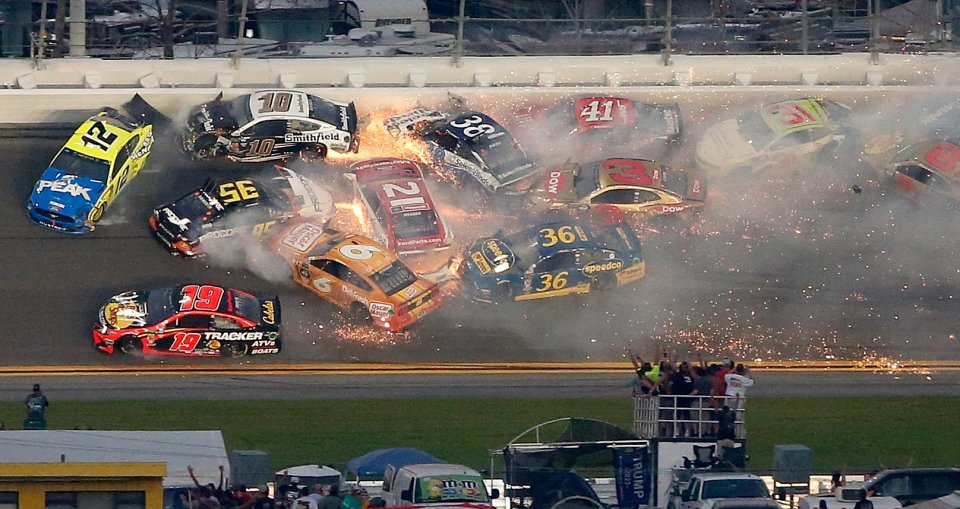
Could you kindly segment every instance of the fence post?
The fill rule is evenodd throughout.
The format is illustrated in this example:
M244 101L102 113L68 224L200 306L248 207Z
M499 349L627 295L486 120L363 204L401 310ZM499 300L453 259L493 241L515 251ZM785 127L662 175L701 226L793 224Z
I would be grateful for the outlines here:
M239 29L237 47L233 56L233 66L235 70L239 68L240 61L242 54L243 44L245 33L245 24L247 20L247 14L248 4L247 0L243 0L241 6L241 11L239 19Z
M457 35L454 56L454 63L456 67L461 67L464 48L463 34L464 30L465 8L466 0L460 0L459 6Z
M662 56L663 65L668 67L671 63L672 45L672 0L667 0L666 7L665 43L665 45Z

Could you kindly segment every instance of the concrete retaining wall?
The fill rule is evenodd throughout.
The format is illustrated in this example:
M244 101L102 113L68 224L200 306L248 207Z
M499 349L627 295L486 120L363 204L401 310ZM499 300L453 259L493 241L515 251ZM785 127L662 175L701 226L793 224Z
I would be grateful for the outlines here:
M61 59L44 61L39 69L31 60L9 60L0 64L0 124L73 122L81 113L104 105L117 106L138 92L163 112L176 116L189 106L209 100L223 89L228 97L258 89L272 87L300 88L337 101L356 101L361 114L383 106L401 107L418 102L429 104L444 100L449 92L493 102L549 98L603 87L605 91L642 99L675 101L695 106L700 101L752 102L747 96L796 96L800 94L852 98L939 93L954 94L960 86L960 67L957 55L878 55L875 61L869 53L807 56L675 56L667 66L658 55L591 57L517 57L465 58L458 67L449 57L415 58L303 59L245 59L236 64L228 59L109 61L93 59Z

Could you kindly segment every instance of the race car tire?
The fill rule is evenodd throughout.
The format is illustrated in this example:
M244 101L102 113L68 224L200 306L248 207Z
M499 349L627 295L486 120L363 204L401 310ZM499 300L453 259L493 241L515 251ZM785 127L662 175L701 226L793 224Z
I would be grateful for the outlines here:
M309 146L302 149L299 154L301 160L308 163L319 162L325 160L327 155L328 150L325 145L317 145L315 146Z
M238 341L227 341L222 344L220 351L221 357L237 358L246 355L249 350L249 346L247 343Z
M141 352L143 348L142 342L136 336L124 336L117 341L116 346L116 351L125 354L136 354Z
M195 140L193 148L193 153L189 156L199 158L208 157L215 154L214 146L216 146L218 139L216 135L212 134L203 134Z
M602 291L607 290L615 286L616 282L616 278L612 273L606 272L602 272L593 277L590 286L591 291Z

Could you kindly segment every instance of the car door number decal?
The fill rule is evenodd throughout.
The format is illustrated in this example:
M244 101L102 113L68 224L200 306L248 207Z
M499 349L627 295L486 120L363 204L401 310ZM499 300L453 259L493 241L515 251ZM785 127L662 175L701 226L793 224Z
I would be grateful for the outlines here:
M351 244L340 247L339 252L346 258L360 261L370 259L373 255L373 253L377 253L382 251L377 246L367 245L357 245Z
M332 290L331 280L328 278L318 278L313 281L313 285L315 289L321 292L326 293L330 293Z
M223 296L224 290L220 287L208 285L187 285L182 288L183 297L180 301L180 311L198 310L203 311L214 311L218 309Z
M263 139L255 139L250 141L250 148L246 154L250 156L265 156L269 155L273 152L275 145L275 140L271 138L267 138Z
M174 337L174 341L170 348L170 351L188 353L193 352L199 343L201 336L199 333L187 332L177 332Z
M540 292L552 290L559 290L564 288L567 286L569 273L568 271L562 271L555 274L550 273L540 274L540 286L535 289L536 292Z
M109 146L117 139L118 135L115 133L109 133L102 121L96 121L91 126L81 138L86 147L91 145L104 151L108 150Z

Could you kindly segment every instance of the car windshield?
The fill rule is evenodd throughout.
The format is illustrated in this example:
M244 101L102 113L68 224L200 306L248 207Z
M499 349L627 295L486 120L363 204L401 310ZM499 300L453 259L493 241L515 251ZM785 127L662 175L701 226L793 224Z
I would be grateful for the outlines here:
M211 214L206 220L211 221L220 217L224 212L219 208L210 206L210 201L209 189L205 188L184 196L177 200L174 205L178 216L188 218L203 218L209 211Z
M416 211L412 212L400 213L393 216L392 225L396 237L401 239L425 237L436 235L438 231L437 215L432 211Z
M180 291L174 292L175 288L162 288L148 293L147 300L147 312L151 322L157 323L166 319L173 315L173 314L180 304L179 300L181 295Z
M234 312L238 315L253 321L259 321L261 315L260 310L260 303L258 299L251 295L243 292L231 291L234 301Z
M98 159L90 157L67 148L64 148L57 156L51 164L51 167L69 174L75 175L92 179L101 182L105 182L109 179L110 165L108 161Z
M310 108L310 116L315 119L320 120L326 123L343 129L343 122L347 120L341 118L341 107L334 103L315 96L310 96L309 100Z
M719 479L705 481L702 493L702 499L729 498L769 498L770 494L764 482L760 479Z
M530 230L513 235L505 239L515 257L514 266L523 271L538 259L540 236L539 229L535 229Z
M440 503L473 502L488 503L489 499L482 479L474 476L459 474L442 475L419 478L415 495L414 503Z
M507 136L503 136L494 143L477 143L469 144L488 168L509 170L522 165L527 164L526 158L514 141Z
M758 151L764 148L775 138L775 134L759 112L754 111L742 115L738 117L738 130L743 140L751 144Z
M232 117L234 118L238 126L243 126L253 120L249 106L250 94L245 95L242 95L228 102L228 108Z
M683 172L674 170L662 169L662 180L664 188L682 196L686 195L688 187L688 175Z
M587 165L583 165L574 179L578 197L584 197L589 195L600 188L599 181L599 169L601 163L598 162Z
M405 266L402 262L398 260L377 272L372 275L372 278L384 293L388 295L392 295L409 286L417 281L417 276Z

